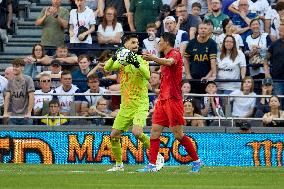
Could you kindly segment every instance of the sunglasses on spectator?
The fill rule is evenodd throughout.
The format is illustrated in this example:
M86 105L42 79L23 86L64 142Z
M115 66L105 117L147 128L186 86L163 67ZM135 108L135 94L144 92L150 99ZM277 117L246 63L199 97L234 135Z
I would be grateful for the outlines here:
M41 80L40 82L46 83L47 82L51 82L51 80Z
M183 103L190 102L192 102L193 99L190 98L188 99L183 100Z

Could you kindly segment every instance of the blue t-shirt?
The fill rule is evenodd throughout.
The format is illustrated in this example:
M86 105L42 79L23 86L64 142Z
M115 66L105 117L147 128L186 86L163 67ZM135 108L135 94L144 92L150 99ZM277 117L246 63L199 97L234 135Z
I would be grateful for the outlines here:
M73 79L72 83L77 86L80 90L81 92L85 92L88 88L87 81L87 75L84 75L81 71L80 69L77 69L71 73L72 77L72 81Z
M236 14L234 14L232 18L232 20L233 24L241 27L242 28L248 27L247 23L242 19L240 15ZM245 32L241 34L240 34L243 40L244 41L245 41L247 36L253 33L251 31L250 29ZM253 19L257 17L258 16L254 13L249 12L247 16L249 19Z

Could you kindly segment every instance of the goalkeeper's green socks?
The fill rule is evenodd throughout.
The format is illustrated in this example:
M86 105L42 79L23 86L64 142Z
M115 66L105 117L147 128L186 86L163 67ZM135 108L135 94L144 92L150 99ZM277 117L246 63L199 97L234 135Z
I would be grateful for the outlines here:
M150 138L146 135L143 133L138 137L137 137L143 144L144 148L149 149L150 147Z
M117 164L121 164L122 162L122 151L121 147L120 138L112 138L110 139L112 147L112 152L115 157L116 162Z

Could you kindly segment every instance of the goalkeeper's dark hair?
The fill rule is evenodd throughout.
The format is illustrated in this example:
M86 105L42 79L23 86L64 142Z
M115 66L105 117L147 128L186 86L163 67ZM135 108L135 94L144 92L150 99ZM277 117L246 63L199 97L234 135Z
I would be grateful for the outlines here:
M131 33L133 34L128 34L123 36L122 39L122 44L124 44L128 41L133 38L135 38L139 39L139 36L136 34Z
M170 43L168 44L172 47L174 47L175 43L176 35L172 33L168 32L164 32L166 33L161 34L161 39L162 37L164 41Z

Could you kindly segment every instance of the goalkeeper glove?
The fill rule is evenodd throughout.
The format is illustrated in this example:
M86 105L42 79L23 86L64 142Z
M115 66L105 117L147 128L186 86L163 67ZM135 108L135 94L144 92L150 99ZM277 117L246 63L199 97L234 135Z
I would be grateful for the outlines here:
M137 68L141 67L140 66L140 64L137 59L137 55L134 53L129 53L126 59L126 62L133 65Z
M117 56L116 53L114 55L113 54L111 58L114 62L115 61L117 60Z

